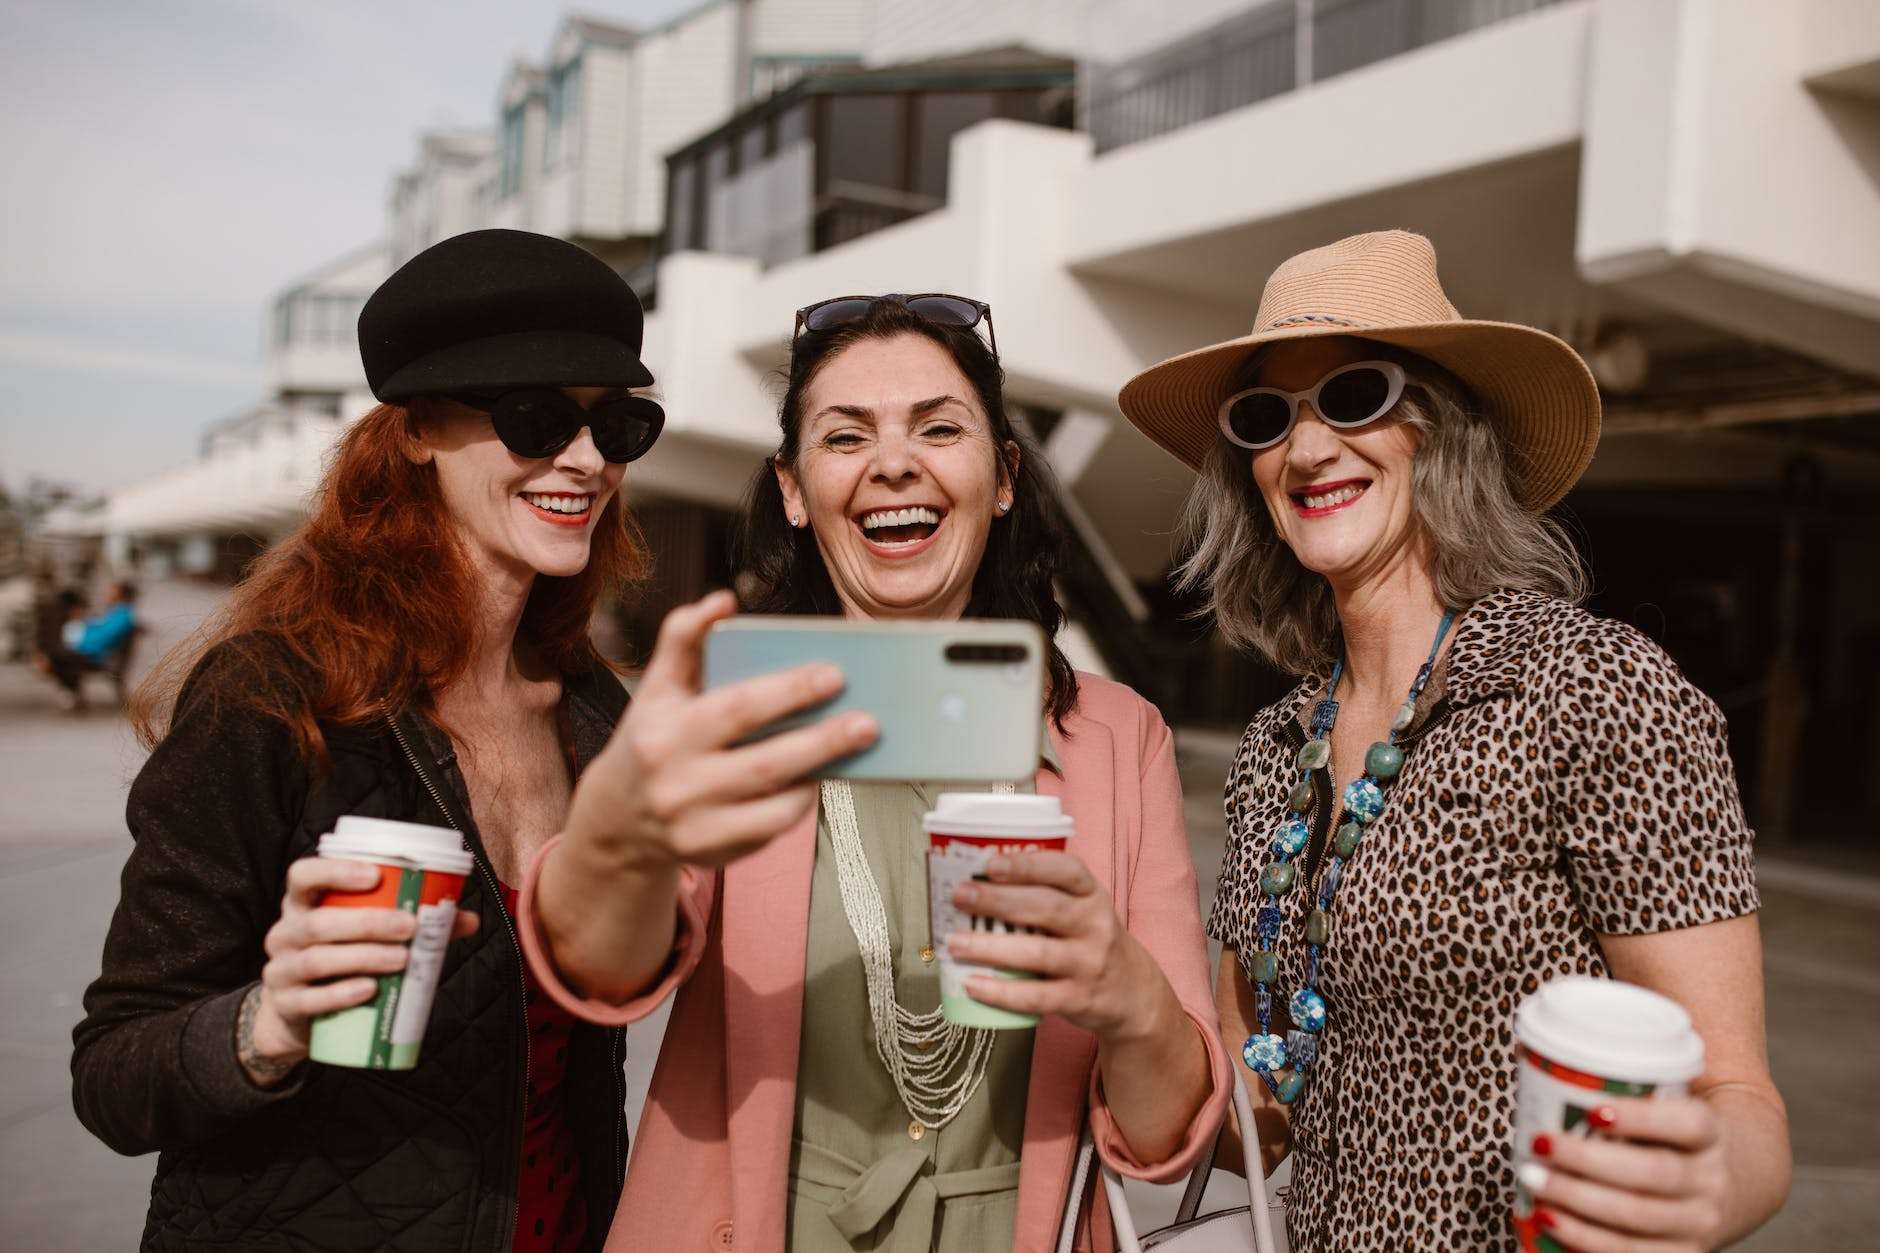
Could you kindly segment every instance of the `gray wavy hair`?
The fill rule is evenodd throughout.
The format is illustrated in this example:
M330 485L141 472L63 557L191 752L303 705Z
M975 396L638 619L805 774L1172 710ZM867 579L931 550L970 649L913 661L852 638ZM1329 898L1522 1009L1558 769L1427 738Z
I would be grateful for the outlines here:
M1407 382L1396 412L1422 435L1413 462L1412 484L1414 513L1430 542L1435 589L1444 606L1460 609L1497 590L1530 590L1578 604L1588 595L1588 577L1565 529L1520 503L1511 452L1495 423L1475 407L1463 385L1444 369L1414 354L1367 341L1367 349L1404 367ZM1219 436L1211 447L1182 518L1179 534L1188 555L1175 568L1175 585L1182 591L1206 589L1212 613L1229 644L1257 651L1284 671L1302 675L1326 671L1343 646L1331 585L1304 567L1279 536L1250 472L1248 453ZM1243 366L1229 392L1254 385L1260 359L1258 352Z

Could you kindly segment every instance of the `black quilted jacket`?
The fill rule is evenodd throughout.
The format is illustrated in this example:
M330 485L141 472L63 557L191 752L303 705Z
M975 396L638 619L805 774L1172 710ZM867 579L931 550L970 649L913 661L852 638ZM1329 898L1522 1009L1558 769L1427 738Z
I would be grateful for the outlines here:
M286 869L345 813L446 825L390 726L329 731L331 770L324 774L303 764L284 726L225 699L228 690L270 678L224 646L206 659L186 688L172 728L131 788L127 816L133 840L98 979L85 995L86 1017L74 1031L74 1103L83 1124L121 1154L159 1151L143 1249L508 1251L513 1235L527 1059L521 955L474 827L465 836L479 863L461 902L481 916L480 932L451 946L417 1068L405 1073L305 1065L279 1090L251 1085L233 1053L237 1007L264 964L263 937L278 915ZM598 1249L611 1222L626 1159L622 1032L582 1025L572 1034L565 1097L579 1151L591 1244ZM614 676L599 670L567 680L561 708L564 731L582 768L598 752L626 703ZM446 735L409 714L399 722L454 813L468 817L470 805Z

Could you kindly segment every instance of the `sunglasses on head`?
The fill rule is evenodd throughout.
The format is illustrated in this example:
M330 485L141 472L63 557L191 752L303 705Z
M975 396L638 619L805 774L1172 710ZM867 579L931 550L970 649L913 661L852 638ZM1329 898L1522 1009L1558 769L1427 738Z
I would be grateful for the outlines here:
M862 319L877 300L896 301L918 316L937 324L972 330L983 320L986 325L992 353L997 356L996 335L988 303L979 300L943 293L906 294L890 293L880 297L856 296L834 297L797 310L793 338L807 330L817 332Z
M1233 393L1222 402L1217 413L1218 428L1229 441L1242 448L1260 450L1279 444L1289 435L1295 425L1301 401L1308 401L1324 423L1342 430L1357 430L1386 416L1398 402L1405 385L1405 373L1398 364L1386 361L1361 361L1332 369L1307 390L1291 392L1271 387L1256 387Z
M601 400L586 410L557 388L530 387L508 390L451 394L451 398L490 417L496 434L510 453L533 460L555 455L573 441L584 427L590 430L596 448L609 463L624 464L645 455L663 430L664 408L646 396L628 395Z

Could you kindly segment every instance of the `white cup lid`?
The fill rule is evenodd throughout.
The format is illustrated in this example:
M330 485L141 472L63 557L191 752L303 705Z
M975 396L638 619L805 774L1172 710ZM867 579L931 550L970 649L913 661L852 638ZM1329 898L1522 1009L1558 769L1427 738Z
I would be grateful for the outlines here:
M1057 797L1042 795L980 793L942 793L936 798L935 809L923 816L924 832L977 837L1026 836L1037 838L1064 838L1074 834L1074 822L1063 810Z
M1516 1035L1525 1045L1549 1060L1607 1079L1646 1084L1687 1083L1703 1071L1704 1047L1685 1010L1674 1001L1648 989L1616 980L1570 975L1547 982L1516 1010Z
M320 856L367 858L393 858L445 873L467 874L474 867L474 856L462 847L462 835L452 829L386 819L348 815L339 818L332 833L321 838L318 848Z

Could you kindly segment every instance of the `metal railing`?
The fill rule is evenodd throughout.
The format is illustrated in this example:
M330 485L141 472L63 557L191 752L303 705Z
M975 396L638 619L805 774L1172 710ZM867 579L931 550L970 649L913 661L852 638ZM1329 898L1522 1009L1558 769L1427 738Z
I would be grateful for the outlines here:
M1562 0L1268 0L1209 28L1124 63L1086 66L1087 125L1099 153L1161 135L1243 106L1488 25L1549 7Z

